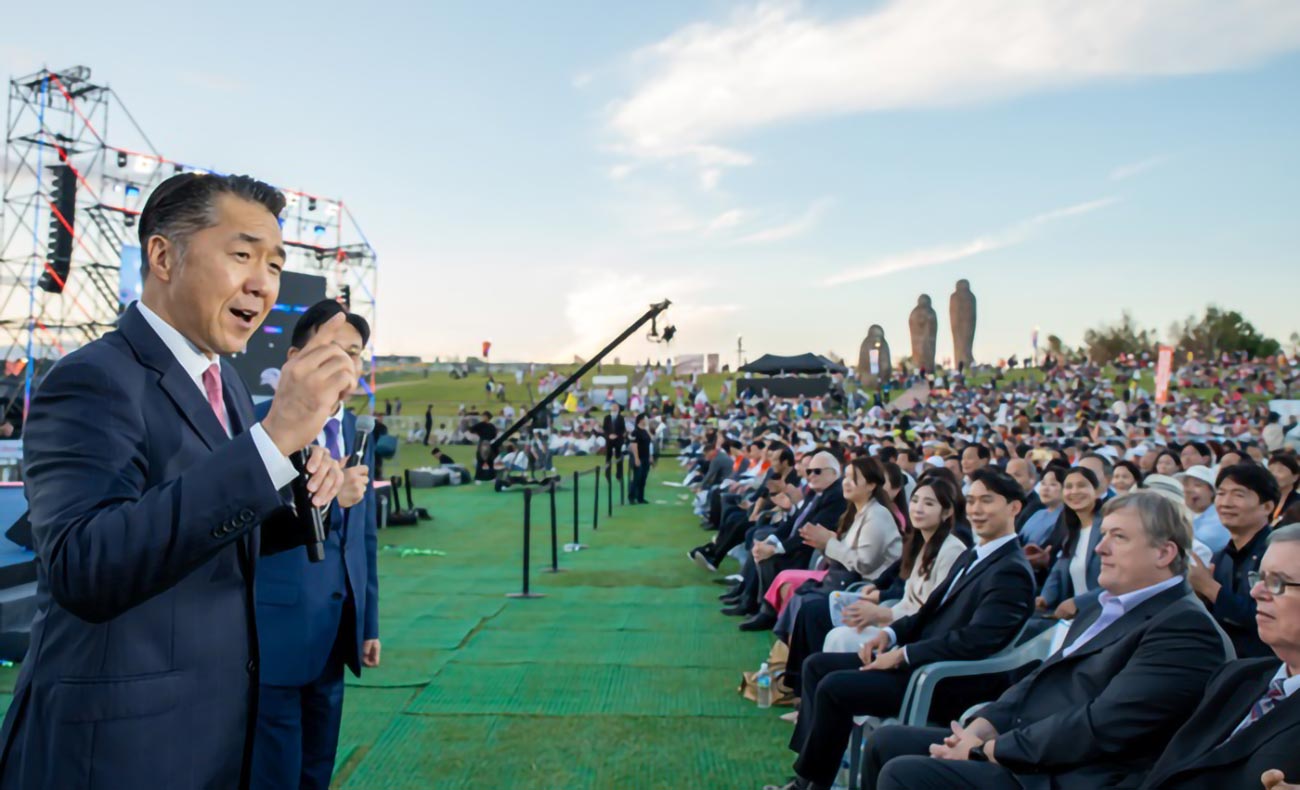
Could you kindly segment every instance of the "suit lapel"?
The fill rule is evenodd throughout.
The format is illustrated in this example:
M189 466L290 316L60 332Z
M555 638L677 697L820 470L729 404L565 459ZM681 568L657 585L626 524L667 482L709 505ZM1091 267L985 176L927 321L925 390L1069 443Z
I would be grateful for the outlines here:
M967 570L946 595L949 600L958 594L975 579L992 567L1010 551L1020 551L1019 541L1012 540L1000 547L984 560L979 562Z
M1290 728L1300 727L1300 695L1294 695L1280 702L1262 718L1235 735L1230 735L1246 716L1250 708L1265 692L1276 670L1275 665L1267 674L1248 683L1244 683L1222 708L1239 713L1223 724L1223 728L1210 751L1197 765L1198 769L1232 762L1258 750L1263 744Z
M1185 582L1144 601L1136 608L1122 615L1084 645L1067 657L1063 655L1063 650L1056 653L1048 663L1060 663L1086 657L1107 647L1143 625L1155 615L1170 605L1190 594L1190 589ZM1093 606L1087 624L1079 623L1071 627L1065 646L1071 645L1076 631L1080 635L1098 619L1102 612L1102 606Z
M132 347L143 364L160 374L160 386L172 401L181 415L190 425L209 449L214 449L226 440L225 432L207 400L179 362L133 304L119 320L119 331Z
M1090 533L1088 548L1088 557L1085 576L1090 590L1099 587L1100 557L1095 550L1101 539L1100 517L1094 519L1093 526ZM1085 591L1076 591L1077 594L1081 594Z
M232 436L237 436L248 430L255 421L251 402L245 393L243 385L237 373L229 362L223 360L221 371L223 386L223 396L229 420L230 418Z

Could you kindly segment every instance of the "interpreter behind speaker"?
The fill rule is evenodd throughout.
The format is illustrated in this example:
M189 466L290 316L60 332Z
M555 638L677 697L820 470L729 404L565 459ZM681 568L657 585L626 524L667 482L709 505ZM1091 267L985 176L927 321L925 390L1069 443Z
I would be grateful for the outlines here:
M377 559L377 507L369 470L374 451L368 435L374 428L374 418L355 416L340 399L314 441L344 466L344 482L329 510L329 529L322 546L323 560L312 563L303 552L284 552L260 561L256 581L256 620L261 660L260 689L250 786L256 790L328 788L334 766L343 704L345 667L359 678L363 667L378 667L380 660ZM352 362L354 383L361 375L363 353L369 338L369 325L363 317L349 313L335 300L324 300L306 309L294 327L286 357L292 362L329 321L342 321L333 341L342 347ZM275 406L274 400L258 405L259 412Z
M336 340L345 322L327 323L283 369L277 396L267 416L257 423L247 389L224 356L242 350L276 302L285 253L277 216L286 204L279 191L251 177L186 173L166 179L149 197L137 223L143 256L143 298L125 310L115 330L65 356L46 376L32 402L24 438L26 489L38 562L37 605L31 640L4 726L0 788L30 790L84 787L234 788L246 786L259 672L254 609L254 571L259 555L303 544L298 518L286 518L286 488L300 476L287 456L310 445L355 380L354 364ZM343 482L342 470L323 448L315 448L304 463L311 500L319 508L333 501Z

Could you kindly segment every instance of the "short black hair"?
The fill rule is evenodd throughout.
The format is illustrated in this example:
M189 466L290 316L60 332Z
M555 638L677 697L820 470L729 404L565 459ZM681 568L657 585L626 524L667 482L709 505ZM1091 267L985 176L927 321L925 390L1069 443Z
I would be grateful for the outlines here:
M1225 480L1229 480L1256 493L1261 503L1266 502L1276 505L1280 498L1280 487L1275 477L1265 467L1252 463L1242 463L1226 467L1221 470L1216 478L1216 488L1221 485Z
M1192 447L1200 456L1209 457L1213 462L1214 454L1207 443L1200 441L1192 441L1184 445L1184 449L1187 447Z
M1112 476L1114 468L1113 462L1105 456L1099 453L1093 452L1089 452L1083 456L1080 460L1091 459L1097 460L1101 464L1103 471L1108 478ZM1098 483L1094 483L1096 486Z
M977 457L982 460L987 460L991 459L991 452L989 448L982 444L977 443L973 444L969 444L961 450L963 454L967 449L975 448L977 452Z
M193 233L214 226L213 207L218 195L229 194L261 205L277 218L287 204L284 195L269 184L246 175L221 175L191 172L175 175L165 180L152 191L141 212L138 222L138 235L142 256L142 277L147 278L149 269L148 240L155 235L165 237L183 250L186 239Z
M1280 450L1272 452L1267 459L1267 464L1277 463L1287 468L1293 474L1300 475L1300 459L1293 452L1286 450Z
M986 466L976 471L970 475L971 484L980 482L993 493L1008 501L1023 504L1026 496L1024 490L1016 480L1003 470L990 466Z
M307 309L301 316L294 327L291 338L291 346L301 350L321 326L338 314L345 314L345 320L355 328L361 337L363 347L368 344L370 331L368 323L362 316L347 312L339 302L329 299L318 302Z

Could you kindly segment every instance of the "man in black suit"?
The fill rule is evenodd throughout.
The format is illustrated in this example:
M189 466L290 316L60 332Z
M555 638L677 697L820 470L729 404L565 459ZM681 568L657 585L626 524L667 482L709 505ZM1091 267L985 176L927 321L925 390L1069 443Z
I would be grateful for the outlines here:
M1255 601L1259 636L1274 652L1276 658L1240 660L1227 664L1213 677L1199 707L1177 732L1141 786L1142 790L1225 790L1235 788L1284 788L1292 786L1271 784L1264 774L1269 771L1280 772L1293 782L1300 781L1300 696L1300 600L1300 526L1294 525L1274 531L1251 592Z
M753 616L759 613L763 594L770 583L781 570L792 568L806 568L811 560L812 550L799 535L799 529L805 524L818 524L831 528L838 524L845 508L838 460L830 453L822 451L813 456L806 468L809 489L801 507L769 534L753 543L750 556L746 560L742 573L744 577L738 603L731 608L724 610L725 614Z
M802 667L802 706L790 748L800 754L795 764L796 777L785 790L830 788L851 735L854 715L892 716L898 714L913 668L937 661L985 659L1010 644L1032 613L1034 592L1033 574L1020 549L1013 523L1025 494L1017 482L1001 470L987 466L973 472L966 512L978 537L978 546L967 551L915 615L897 620L858 653L819 653L809 658ZM963 693L945 694L948 705L960 704ZM983 685L973 680L964 690Z
M625 421L621 413L621 405L613 402L610 412L604 418L602 426L605 440L605 447L606 465L610 465L617 458L621 458L627 432Z
M1184 510L1158 494L1143 492L1121 497L1106 506L1096 553L1102 558L1100 603L1075 618L1061 649L994 702L982 708L970 725L945 728L885 727L873 734L865 764L866 786L886 790L971 789L996 790L1089 790L1112 786L1153 763L1174 732L1201 699L1208 678L1225 657L1224 637L1184 580L1193 532Z

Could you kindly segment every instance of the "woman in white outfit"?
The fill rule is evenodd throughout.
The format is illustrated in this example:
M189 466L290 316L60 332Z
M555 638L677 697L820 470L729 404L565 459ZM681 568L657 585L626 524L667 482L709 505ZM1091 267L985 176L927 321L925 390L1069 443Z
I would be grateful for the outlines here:
M911 615L918 611L929 595L946 577L966 546L953 533L958 493L949 482L941 478L931 478L917 485L911 498L909 508L913 528L904 544L899 575L906 578L904 597L891 607L879 605L879 591L869 585L864 591L862 597L843 608L839 614L844 624L830 631L822 648L826 652L856 652L883 628L899 618ZM837 608L832 600L832 617Z

